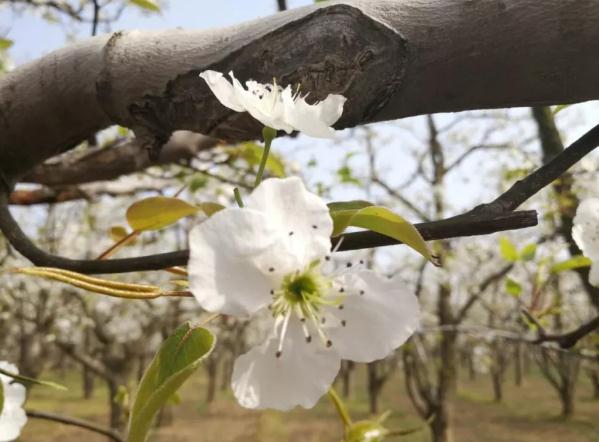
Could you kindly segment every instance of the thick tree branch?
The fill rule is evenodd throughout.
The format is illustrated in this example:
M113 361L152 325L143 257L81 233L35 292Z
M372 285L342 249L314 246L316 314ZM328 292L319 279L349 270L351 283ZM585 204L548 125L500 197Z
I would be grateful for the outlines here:
M216 139L185 131L178 131L173 134L168 142L164 145L159 159L153 162L149 160L138 140L132 140L120 145L110 148L99 147L65 155L57 161L47 162L36 167L20 179L21 182L35 183L53 187L58 186L78 185L91 182L112 180L121 176L141 171L149 167L190 161L200 152L214 147L217 143Z
M116 432L110 429L99 426L94 423L70 417L28 409L26 412L27 416L31 418L42 419L80 428L99 434L106 436L111 440L115 442L125 442L124 438Z
M5 175L13 182L44 160L72 148L93 133L114 123L133 129L143 145L155 152L175 130L188 130L230 140L243 140L259 138L261 127L247 115L234 113L220 105L197 74L206 69L234 70L239 78L270 82L274 76L280 84L298 84L316 100L330 93L341 93L348 97L346 111L336 127L350 127L369 122L443 111L576 102L599 98L599 86L595 80L599 74L599 2L571 0L494 0L479 2L468 0L422 2L418 0L357 0L341 2L326 2L280 13L238 26L208 31L117 32L77 43L18 68L0 78L0 162Z

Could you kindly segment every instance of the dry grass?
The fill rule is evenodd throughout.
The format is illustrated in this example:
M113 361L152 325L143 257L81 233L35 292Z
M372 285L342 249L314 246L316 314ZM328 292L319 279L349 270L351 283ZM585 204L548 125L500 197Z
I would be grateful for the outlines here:
M575 416L567 422L559 418L559 403L553 391L545 381L535 373L526 378L523 387L515 387L511 381L506 381L504 403L498 404L492 403L490 379L482 376L474 382L465 380L461 382L456 408L456 440L460 442L599 442L599 402L590 400L590 386L582 376L579 384ZM291 441L296 442L339 442L341 430L334 411L324 398L313 411L299 410L289 413L248 411L236 406L229 393L221 393L215 402L208 406L203 401L205 379L202 371L183 388L181 404L172 407L173 417L171 423L162 427L154 436L153 442L255 442ZM106 421L105 405L107 401L106 390L98 387L94 400L82 400L77 378L70 376L63 380L71 389L66 393L37 388L32 392L28 407L74 416L102 423ZM46 422L31 420L21 438L21 442L105 442L106 439L74 428ZM391 428L410 428L422 425L404 392L402 379L399 375L391 380L383 395L381 409L394 411L388 422ZM366 394L362 384L364 373L356 374L357 385L349 404L354 420L368 417ZM425 430L402 438L406 442L429 442L429 433Z

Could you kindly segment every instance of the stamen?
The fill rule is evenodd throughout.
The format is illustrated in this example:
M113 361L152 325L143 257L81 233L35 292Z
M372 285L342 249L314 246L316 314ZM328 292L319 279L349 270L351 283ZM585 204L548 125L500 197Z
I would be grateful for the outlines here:
M289 232L289 236L291 236L295 233L292 231L291 231Z
M364 290L360 290L359 295L361 296L365 294L365 291Z
M316 225L312 225L313 230L314 229L317 229L319 227Z
M341 324L344 328L345 327L347 322L345 321L347 320L341 320Z
M341 236L335 245L334 249L332 250L332 254L333 253L337 252L343 242L345 237L343 236Z
M275 269L272 267L271 267L267 270L270 272L274 272Z
M347 262L346 265L347 268L353 267L351 266L353 265L352 262Z
M282 352L284 338L287 331L287 329L291 315L291 310L289 310L286 315L284 319L281 331L278 348L276 355L277 358L281 356Z

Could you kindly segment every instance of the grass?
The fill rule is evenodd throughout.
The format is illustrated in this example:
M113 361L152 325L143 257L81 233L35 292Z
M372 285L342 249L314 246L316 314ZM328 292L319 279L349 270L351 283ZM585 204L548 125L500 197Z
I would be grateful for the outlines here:
M459 388L455 413L455 434L457 442L599 442L599 402L590 399L590 386L583 375L579 380L575 415L568 421L559 418L559 402L553 390L537 373L531 373L520 387L516 387L510 379L505 382L504 401L499 404L493 403L490 378L481 375L475 381L461 380ZM172 421L158 430L153 438L152 442L186 442L190 441L213 442L269 442L280 441L303 442L338 442L341 437L341 427L333 408L324 397L314 410L298 410L288 413L269 411L256 412L240 408L228 392L220 393L215 401L208 405L204 403L205 383L204 372L200 371L181 391L181 403L172 407ZM30 408L78 417L104 424L107 419L107 392L99 382L93 400L83 400L78 376L74 372L58 380L69 387L68 393L37 387L32 391L28 404ZM393 413L387 422L389 427L395 429L413 428L422 425L404 391L402 378L399 373L386 387L381 400L381 410L391 409ZM30 420L19 442L105 442L106 438L74 428L37 420ZM355 374L356 386L348 403L352 416L356 420L368 417L368 403L363 381L366 375L361 370ZM429 442L428 432L424 430L401 438L405 442Z

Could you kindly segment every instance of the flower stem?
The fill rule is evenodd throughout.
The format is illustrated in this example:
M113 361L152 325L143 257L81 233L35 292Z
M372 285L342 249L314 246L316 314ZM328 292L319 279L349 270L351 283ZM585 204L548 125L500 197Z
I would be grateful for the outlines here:
M269 154L272 141L276 135L276 130L267 126L265 126L262 132L263 137L265 145L263 153L259 167L254 184L254 188L260 184L266 165Z
M243 208L244 206L244 205L240 192L238 187L234 188L234 196L237 203L240 208Z
M352 420L346 407L342 400L335 391L333 387L331 387L328 392L328 396L330 400L331 400L337 411L346 428L352 425Z

